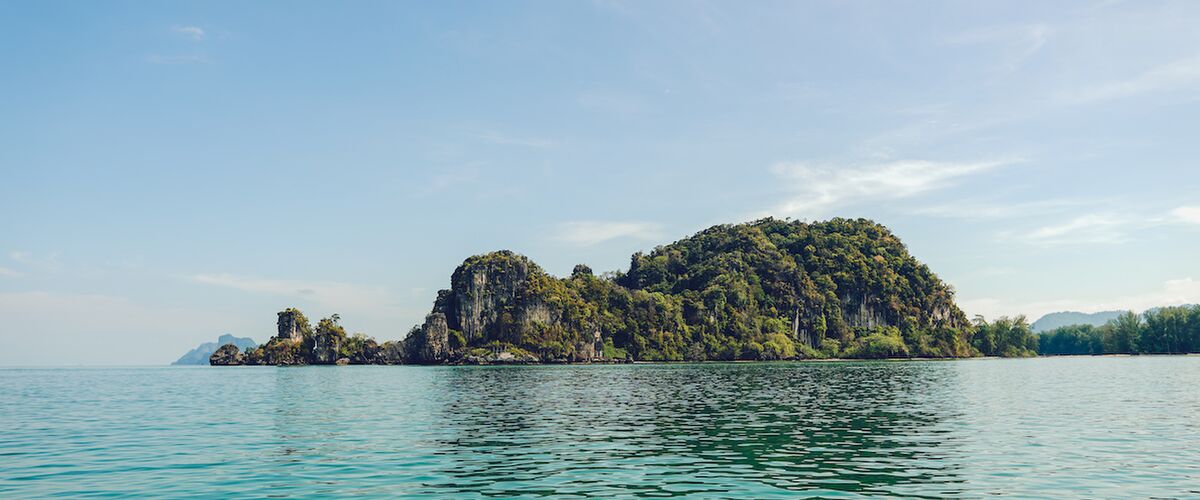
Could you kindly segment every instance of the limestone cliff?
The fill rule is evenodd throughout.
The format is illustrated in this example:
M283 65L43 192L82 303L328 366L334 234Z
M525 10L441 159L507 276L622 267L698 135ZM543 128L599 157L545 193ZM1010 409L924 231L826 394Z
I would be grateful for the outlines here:
M970 326L953 301L953 291L907 252L902 243L884 227L867 220L836 219L815 223L766 219L746 224L716 226L648 253L634 255L628 272L597 278L586 265L577 266L568 279L553 278L525 257L505 250L469 258L452 273L450 288L439 293L433 312L445 315L450 341L448 359L487 358L477 349L519 349L547 361L573 361L627 357L650 360L759 359L848 355L872 356L870 336L885 336L906 346L905 353L924 356L971 356L968 340ZM425 326L408 337L411 345L423 344ZM420 362L430 362L429 356L412 356Z

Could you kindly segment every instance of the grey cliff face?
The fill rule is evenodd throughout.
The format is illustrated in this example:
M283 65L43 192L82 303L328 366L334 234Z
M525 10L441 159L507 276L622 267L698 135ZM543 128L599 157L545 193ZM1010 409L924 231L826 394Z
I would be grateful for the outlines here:
M871 296L854 297L849 294L844 294L841 299L843 318L848 326L872 329L887 326L896 326L887 320L881 307L876 307Z
M378 359L381 364L393 365L406 364L408 360L407 342L403 341L388 341L379 347Z
M437 311L445 314L449 328L461 331L468 345L479 339L493 339L502 337L504 333L498 327L502 321L523 323L535 321L549 324L552 318L549 309L530 293L531 279L534 275L541 275L545 272L526 257L502 250L478 259L470 259L457 269L452 276L450 293L440 302L444 309Z
M381 346L373 339L367 339L363 344L361 350L352 354L348 363L361 365L370 364L386 364L383 359Z
M299 343L303 341L303 332L300 322L301 312L289 309L278 313L277 328L277 338L289 340L295 343Z
M313 336L313 342L311 354L313 364L333 364L339 359L340 340L332 335L326 335L318 334Z
M428 315L423 325L408 340L409 362L428 364L440 363L446 361L450 357L449 332L446 317L443 313L435 312Z

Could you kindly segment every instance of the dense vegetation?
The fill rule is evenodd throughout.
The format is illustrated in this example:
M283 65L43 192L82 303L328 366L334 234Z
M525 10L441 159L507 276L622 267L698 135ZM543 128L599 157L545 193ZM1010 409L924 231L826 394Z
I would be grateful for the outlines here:
M509 252L497 252L468 258L452 277L452 290L443 291L434 310L447 314L451 348L493 346L518 348L548 360L576 360L598 332L601 357L627 357L639 360L762 360L835 357L881 358L900 357L959 357L977 354L971 344L973 328L953 302L953 290L908 253L904 245L885 227L867 220L836 219L813 223L764 219L753 223L715 226L686 239L632 256L629 271L595 276L587 266L580 265L564 280L550 276L526 258ZM471 288L481 273L489 283L506 282L505 300L488 296L488 291ZM486 299L490 317L482 320L476 302Z
M972 346L981 354L987 356L1016 357L1024 357L1035 356L1039 349L1038 338L1033 332L1025 316L1021 315L1014 318L1002 317L989 324L982 316L977 316L974 321L975 328L972 339Z
M1046 355L1096 354L1171 354L1200 352L1200 306L1183 306L1153 309L1141 315L1127 312L1099 327L1085 324L1060 327L1040 335L1037 352Z

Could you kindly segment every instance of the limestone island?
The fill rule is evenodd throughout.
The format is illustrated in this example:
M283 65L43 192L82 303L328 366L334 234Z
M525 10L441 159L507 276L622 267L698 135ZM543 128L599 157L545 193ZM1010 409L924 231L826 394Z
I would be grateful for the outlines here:
M312 324L295 308L278 313L277 334L263 345L242 351L234 344L223 345L209 358L212 365L446 364L559 363L646 361L769 360L840 358L968 357L981 354L971 341L976 329L954 302L954 290L909 253L903 243L884 226L865 219L835 219L812 223L769 218L747 223L715 226L682 240L632 255L629 270L596 276L588 266L578 264L568 278L553 277L528 258L506 250L469 257L452 273L449 290L441 290L423 324L413 327L403 340L380 343L361 334L347 335L336 314Z

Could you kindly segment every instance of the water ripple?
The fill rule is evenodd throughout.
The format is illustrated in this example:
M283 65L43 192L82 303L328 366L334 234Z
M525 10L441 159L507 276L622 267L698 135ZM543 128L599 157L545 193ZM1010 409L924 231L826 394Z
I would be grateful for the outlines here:
M909 362L643 365L628 366L29 369L0 369L0 497L83 496L227 497L364 496L463 497L712 497L793 498L797 496L942 498L993 495L1054 498L1186 497L1200 495L1200 357L1143 357Z

